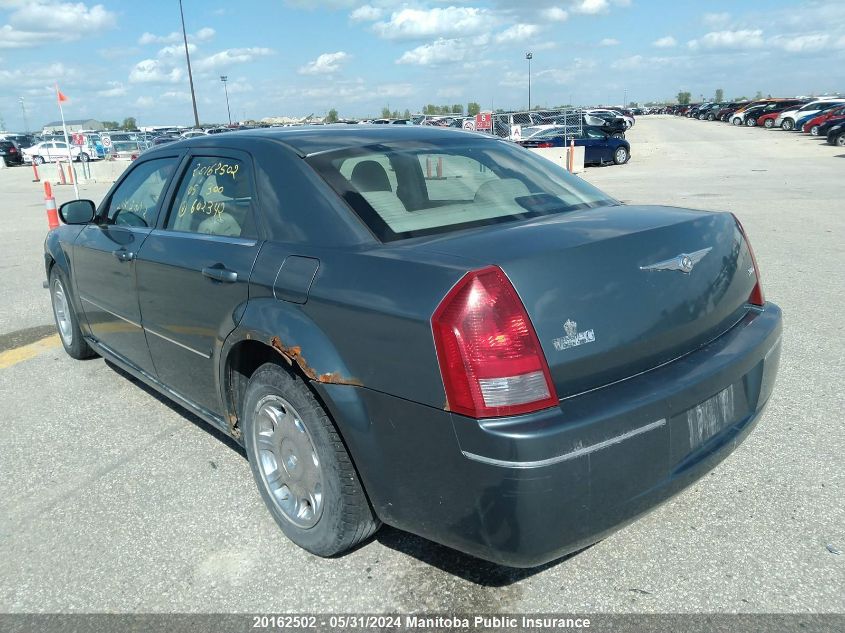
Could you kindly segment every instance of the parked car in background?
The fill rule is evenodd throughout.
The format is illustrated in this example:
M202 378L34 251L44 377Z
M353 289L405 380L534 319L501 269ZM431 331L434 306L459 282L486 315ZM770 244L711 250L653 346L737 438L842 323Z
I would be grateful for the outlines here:
M0 158L6 166L20 165L24 162L22 150L14 140L0 140Z
M833 125L827 130L827 143L833 145L841 147L845 147L845 122L841 122Z
M742 113L742 123L748 127L754 127L758 125L761 117L771 113L779 113L791 108L802 105L806 101L786 99L779 99L767 101L748 108Z
M774 389L781 354L782 311L763 297L759 272L745 231L732 213L622 204L552 162L493 136L415 126L293 128L204 137L153 149L126 170L99 205L79 199L60 206L64 225L47 233L43 256L59 339L71 358L99 355L244 446L259 495L281 530L298 546L323 557L348 551L374 534L382 522L501 565L535 567L587 546L667 500L711 471L751 433ZM89 395L66 389L54 395L64 407L90 404ZM123 424L144 424L128 415Z
M817 135L821 137L827 137L830 131L835 127L845 123L845 114L833 116L822 124L818 126Z
M522 146L528 148L541 148L564 147L572 140L576 146L585 147L585 164L594 165L613 164L625 164L630 159L630 143L624 139L616 138L608 134L600 127L586 127L581 130L573 129L568 131L561 128L554 128L541 131L529 138L517 142Z
M24 160L29 163L40 164L47 162L53 162L63 160L67 162L69 155L73 161L89 162L91 156L78 147L72 146L68 150L68 145L62 141L45 141L28 148L23 149Z
M819 100L811 101L798 108L787 110L781 113L774 125L780 127L786 131L791 131L795 129L797 120L801 118L821 112L845 103L845 99L837 98L827 98Z
M841 105L826 111L822 112L811 118L802 125L801 130L814 136L819 135L821 126L829 120L844 118L845 112L845 105Z

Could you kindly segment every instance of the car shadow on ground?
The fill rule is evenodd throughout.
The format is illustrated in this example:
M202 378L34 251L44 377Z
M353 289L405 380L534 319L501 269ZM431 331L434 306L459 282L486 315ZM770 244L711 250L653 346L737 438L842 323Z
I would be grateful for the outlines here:
M568 560L592 546L587 547L561 558L537 567L525 569L508 567L482 560L410 533L385 525L375 534L375 539L382 545L413 558L447 573L461 578L476 585L487 587L505 587L535 575Z
M561 558L537 567L526 569L508 567L479 559L413 534L383 524L374 537L379 544L479 586L492 587L505 587L551 568L577 555L592 546L587 547ZM104 360L107 366L121 376L194 425L199 429L211 435L246 459L246 453L243 447L230 437L187 409L162 394L109 360ZM374 539L368 539L350 551L364 547ZM350 552L344 552L337 557L342 558Z
M201 418L172 400L161 394L156 390L127 372L109 360L105 359L106 365L122 377L131 382L146 393L202 430L208 433L236 452L246 458L246 453L242 446L230 437Z

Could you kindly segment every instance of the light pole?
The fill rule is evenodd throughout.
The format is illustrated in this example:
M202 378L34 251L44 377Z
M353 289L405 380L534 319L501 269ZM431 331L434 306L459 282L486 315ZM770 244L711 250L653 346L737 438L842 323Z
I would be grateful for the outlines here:
M193 81L190 60L187 38L185 26L183 9L182 4L182 0L179 0L179 4L184 43L190 87L192 100L193 110L195 121L195 127L198 128L200 127Z
M623 109L627 108L627 89L625 89L624 92L623 100L623 104L622 105Z
M228 77L225 75L220 75L220 79L223 84L226 97L227 111L228 115L229 125L230 127L232 124L231 113L229 105L227 85Z
M531 107L531 61L533 58L533 52L527 52L525 57L528 62L528 110L530 113Z
M24 131L27 133L30 131L27 116L24 99L23 97L20 97L19 100L22 112L25 129Z

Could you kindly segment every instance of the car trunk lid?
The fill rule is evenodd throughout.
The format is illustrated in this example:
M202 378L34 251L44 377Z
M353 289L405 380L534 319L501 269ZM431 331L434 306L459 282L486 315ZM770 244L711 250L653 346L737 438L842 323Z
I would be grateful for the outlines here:
M536 220L454 234L416 242L415 247L447 253L471 260L479 265L497 265L506 273L524 304L543 348L559 398L563 398L635 375L696 350L734 325L747 312L747 301L756 281L750 253L732 215L658 207L611 206L545 217ZM693 263L691 271L683 272L683 265Z

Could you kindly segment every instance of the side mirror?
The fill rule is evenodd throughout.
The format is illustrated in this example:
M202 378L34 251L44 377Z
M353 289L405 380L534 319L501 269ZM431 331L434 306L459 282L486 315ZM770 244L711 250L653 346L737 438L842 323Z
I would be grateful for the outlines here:
M61 219L65 224L72 225L76 225L87 224L93 220L96 212L94 201L82 199L83 200L74 200L63 204L58 208L58 213Z

